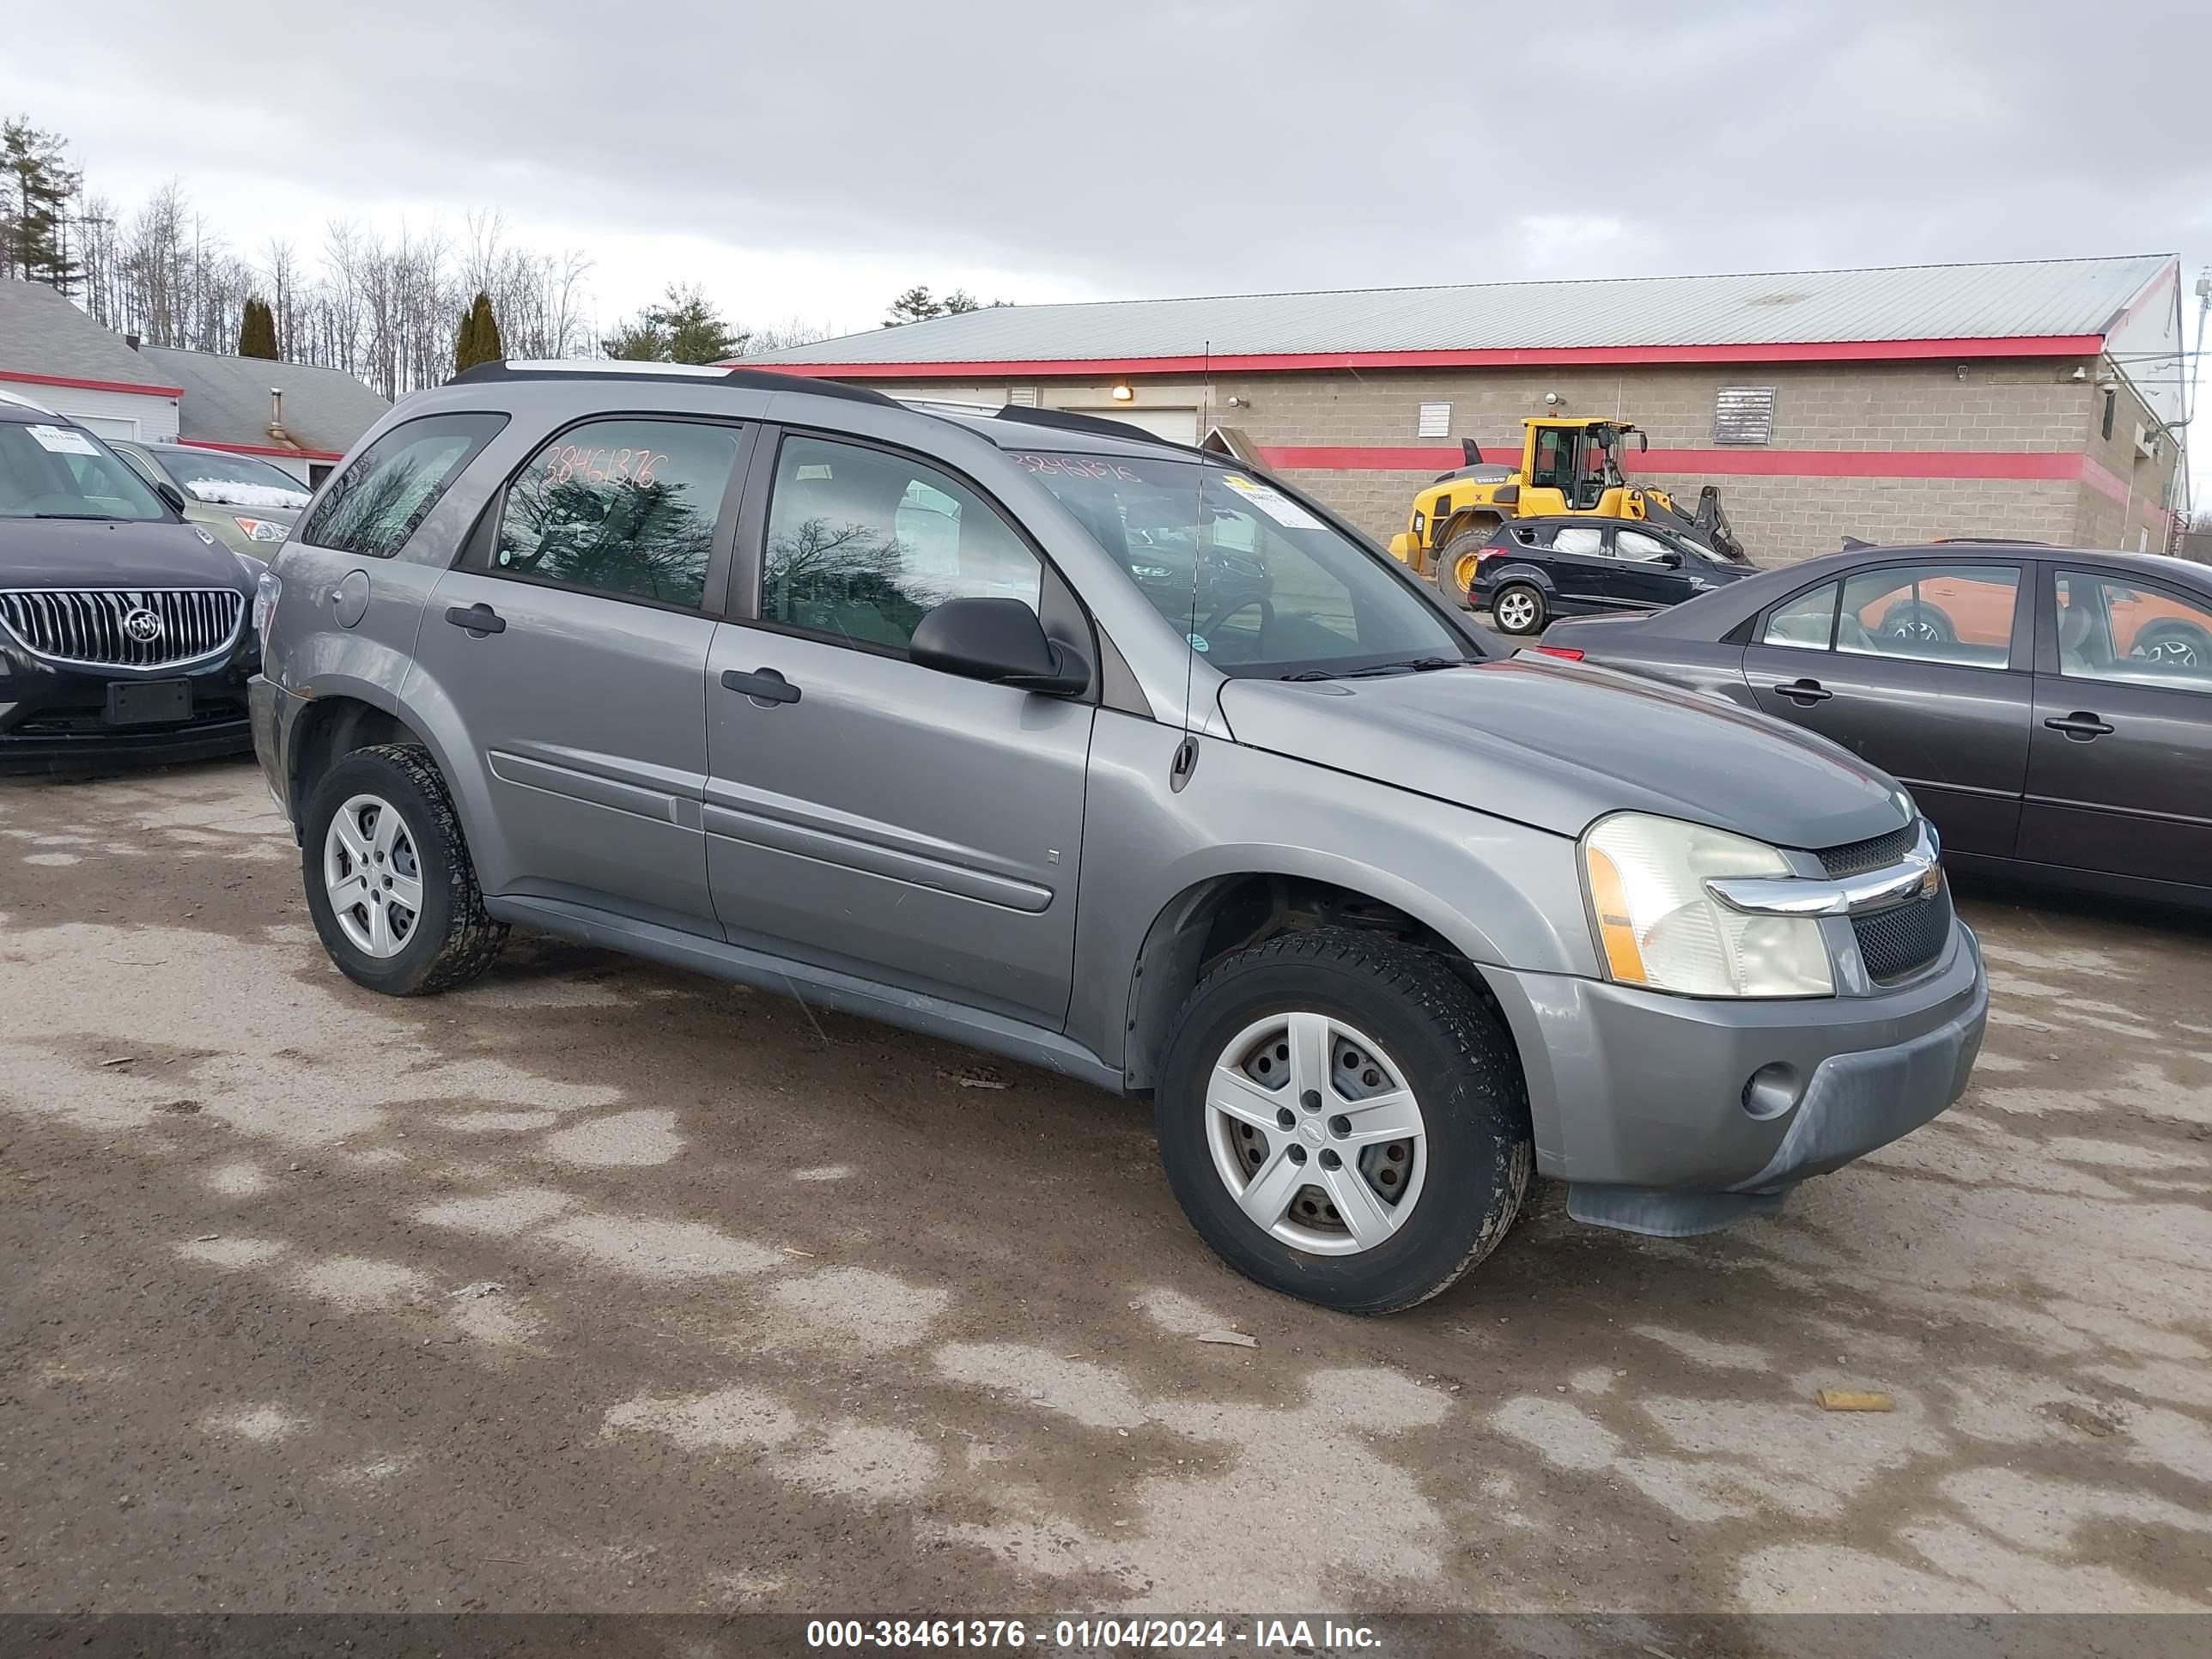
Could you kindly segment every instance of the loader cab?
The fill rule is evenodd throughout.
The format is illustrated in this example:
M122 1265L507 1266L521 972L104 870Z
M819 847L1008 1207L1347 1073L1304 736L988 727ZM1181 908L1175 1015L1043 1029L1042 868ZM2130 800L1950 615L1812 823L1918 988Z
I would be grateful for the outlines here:
M1530 491L1557 491L1562 512L1582 513L1599 511L1608 490L1624 488L1626 481L1617 457L1629 445L1644 446L1644 435L1632 426L1607 422L1529 421L1524 465Z

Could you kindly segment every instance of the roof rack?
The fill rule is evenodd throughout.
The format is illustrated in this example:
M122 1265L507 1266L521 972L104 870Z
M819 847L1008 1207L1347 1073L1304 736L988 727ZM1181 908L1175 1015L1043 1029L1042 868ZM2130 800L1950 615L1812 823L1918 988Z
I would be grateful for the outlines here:
M496 361L480 364L450 376L446 386L585 378L683 384L705 380L725 386L767 392L787 392L828 397L888 407L898 406L894 399L871 389L842 382L762 369L608 360L577 359Z
M1189 447L1129 422L1074 412L1034 406L1008 404L997 410L996 418L1060 429L1118 438L1182 450Z

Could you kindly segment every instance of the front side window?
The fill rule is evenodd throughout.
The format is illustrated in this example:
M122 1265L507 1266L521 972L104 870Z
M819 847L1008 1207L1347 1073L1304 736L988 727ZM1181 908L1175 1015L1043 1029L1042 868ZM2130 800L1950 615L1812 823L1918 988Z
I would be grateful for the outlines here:
M1825 650L1829 648L1834 630L1839 585L1832 582L1793 598L1771 612L1759 641L1764 645L1802 649Z
M1009 457L1048 488L1131 577L1162 616L1215 666L1233 676L1340 672L1400 662L1471 660L1478 653L1387 570L1375 555L1270 483L1235 468L1190 461L1039 453Z
M313 545L371 557L389 558L398 554L447 489L483 446L506 424L506 416L489 412L429 416L389 429L347 467L315 506L295 538Z
M1845 580L1835 648L1855 653L1909 658L1960 665L2001 668L2008 666L2021 572L2015 567L1979 565L1884 568L1855 574Z
M903 653L921 618L938 605L956 598L1013 598L1037 610L1042 574L1040 562L993 507L964 484L927 465L891 452L795 434L785 439L778 458L762 575L761 619L853 644Z
M1624 529L1616 532L1616 544L1620 557L1632 562L1654 562L1665 559L1673 550L1665 543L1644 532Z
M92 434L73 426L0 421L0 519L159 520L169 517L169 509L144 479Z
M494 574L696 610L704 600L715 532L744 437L739 428L652 418L593 422L560 433L531 458L507 489L493 553Z
M2060 571L2056 577L2060 672L2069 678L2212 691L2212 607L2181 600L2159 590L2079 572Z

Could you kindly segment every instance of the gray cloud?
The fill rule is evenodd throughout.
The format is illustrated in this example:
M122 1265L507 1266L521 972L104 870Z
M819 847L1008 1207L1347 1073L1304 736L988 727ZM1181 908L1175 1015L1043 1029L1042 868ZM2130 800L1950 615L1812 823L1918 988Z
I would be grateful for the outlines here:
M223 7L112 4L70 47L115 85L118 111L155 100L165 169L252 168L351 199L475 202L613 234L685 228L730 244L904 255L919 277L957 262L1109 293L1152 294L2154 251L2212 258L2212 151L2186 79L2212 46L2212 6L2062 3L1503 5L1387 0L1313 3L623 5L540 0L319 8L242 2Z

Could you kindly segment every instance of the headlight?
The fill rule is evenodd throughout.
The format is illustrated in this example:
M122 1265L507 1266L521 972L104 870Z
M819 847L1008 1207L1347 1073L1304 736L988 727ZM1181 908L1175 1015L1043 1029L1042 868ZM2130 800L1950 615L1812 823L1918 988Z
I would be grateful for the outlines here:
M240 515L234 517L234 522L252 541L274 543L286 540L289 528L283 523Z
M1412 533L1415 538L1419 539L1425 536L1426 528L1425 515L1421 512L1417 510L1413 513L1411 525Z
M1685 822L1625 812L1603 819L1585 836L1582 848L1585 881L1608 975L1614 981L1687 995L1778 998L1833 994L1832 973L1817 919L1741 914L1707 890L1707 879L1725 877L1788 877L1791 868L1779 852L1756 841Z
M269 629L281 592L281 580L273 569L264 567L258 570L256 579L257 584L252 614L252 624L257 635L265 645Z

